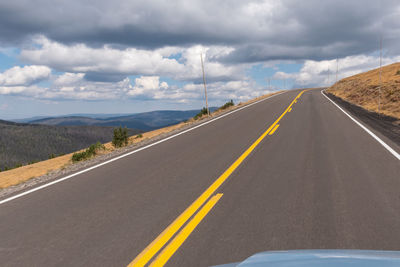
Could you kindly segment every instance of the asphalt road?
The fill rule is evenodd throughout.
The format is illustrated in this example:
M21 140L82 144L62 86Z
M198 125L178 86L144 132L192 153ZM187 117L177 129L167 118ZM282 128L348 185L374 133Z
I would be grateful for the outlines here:
M203 192L212 192L184 223L151 260L167 257L166 266L206 266L241 261L257 252L269 250L310 249L356 249L400 250L400 161L331 103L317 89L303 93L288 113L287 108L300 91L291 91L271 98L162 143L56 184L0 205L0 266L126 266L140 254L154 240L160 242L159 234L165 230L170 231L178 224L174 220L188 214L186 210ZM262 134L266 134L226 177L221 176ZM208 188L220 177L226 179L212 191ZM399 147L382 136L385 142L399 153ZM280 124L271 136L273 124ZM151 244L149 250L155 250Z

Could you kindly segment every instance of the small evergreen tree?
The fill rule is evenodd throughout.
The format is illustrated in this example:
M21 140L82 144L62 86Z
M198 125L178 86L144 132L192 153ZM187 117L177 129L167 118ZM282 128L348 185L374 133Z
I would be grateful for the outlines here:
M196 120L204 115L208 114L208 111L206 107L203 107L198 114L195 115L194 118Z
M128 145L128 138L129 140L128 134L128 130L125 126L124 128L120 127L114 129L114 133L112 143L114 147L120 147Z

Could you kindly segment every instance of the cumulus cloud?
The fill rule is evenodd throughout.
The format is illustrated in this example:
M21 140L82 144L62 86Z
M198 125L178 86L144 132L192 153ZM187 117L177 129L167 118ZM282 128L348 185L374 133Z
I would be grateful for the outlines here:
M82 73L75 74L67 73L56 78L52 86L43 93L36 97L44 99L71 100L101 100L122 99L132 87L130 79L126 78L121 81L113 83L105 82L98 82L88 81L84 79Z
M161 84L158 76L143 76L135 79L135 85L132 89L132 90L128 91L128 95L133 96L144 96L152 98L156 96L155 95L156 93L162 90L168 89L168 84L165 82L161 82Z
M156 73L163 75L171 75L176 72L183 71L183 65L179 64L176 60L165 57L157 51L141 50L133 48L128 48L123 50L115 49L106 45L100 48L93 48L89 47L84 44L66 45L49 40L43 36L35 38L35 44L41 48L25 49L21 51L21 59L30 63L40 62L52 68L60 71L80 73L100 73L106 76L116 74L125 75L122 79L129 75L136 75L141 74L150 75Z
M6 95L9 94L19 95L32 96L39 96L48 89L34 85L30 85L32 86L0 86L0 94Z
M63 73L65 74L50 76L48 82L51 84L47 87L39 86L28 82L24 83L14 83L0 84L0 94L8 94L26 96L46 100L98 100L121 99L132 87L129 78L125 78L124 80L115 83L103 82L93 82L85 80L83 73ZM17 78L22 74L16 74Z
M85 75L84 73L71 73L67 72L57 77L56 78L53 83L56 86L64 86L73 85L77 83L82 82Z
M204 47L199 45L186 48L169 47L153 50L146 50L133 48L119 49L113 48L107 45L99 48L95 48L89 47L84 44L66 45L52 41L42 36L35 38L35 48L21 50L20 58L23 60L32 64L44 64L58 71L63 71L73 73L85 73L85 79L93 81L106 81L113 82L120 81L130 75L157 76L167 76L177 80L186 81L201 81L201 74L200 53L204 53L207 72L207 76L211 81L228 80L236 79L242 76L243 66L238 65L234 66L226 65L216 61L220 58L230 53L233 49L229 47L220 46ZM171 58L174 54L179 54L179 59Z
M11 68L0 74L0 86L23 86L32 84L48 78L51 73L51 69L46 66L38 66L33 65L27 66L22 67L16 66Z

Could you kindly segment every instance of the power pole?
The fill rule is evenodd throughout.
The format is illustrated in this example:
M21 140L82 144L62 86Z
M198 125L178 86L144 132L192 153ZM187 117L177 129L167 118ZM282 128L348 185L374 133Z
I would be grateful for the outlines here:
M336 63L337 66L336 71L336 84L338 81L338 59L337 57L336 61L337 65Z
M382 34L380 37L380 63L379 80L379 97L378 110L378 114L380 113L381 99L381 95L382 79Z
M330 83L330 69L328 66L328 87Z
M286 78L283 79L284 83L284 88L282 89L286 90Z
M271 78L269 77L266 79L267 83L267 89L270 90L271 89L270 85L271 81Z
M209 116L210 114L208 106L208 101L207 92L206 81L205 76L204 65L203 60L202 53L200 53L201 61L202 69L203 79L205 94L206 105L207 113Z

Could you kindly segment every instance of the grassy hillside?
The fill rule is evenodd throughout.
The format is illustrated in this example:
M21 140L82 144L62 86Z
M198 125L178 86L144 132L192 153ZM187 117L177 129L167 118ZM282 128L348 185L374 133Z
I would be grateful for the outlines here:
M341 80L328 89L327 92L331 93L349 102L362 107L370 111L378 112L379 98L379 68L370 71L349 77ZM382 80L380 113L400 119L400 62L382 67Z
M53 126L15 123L0 120L0 169L4 170L7 165L8 168L13 167L19 164L26 164L47 159L53 155L58 155L73 152L85 148L98 141L103 142L108 142L112 140L113 132L113 127L83 126ZM141 132L137 130L130 130L131 135Z

